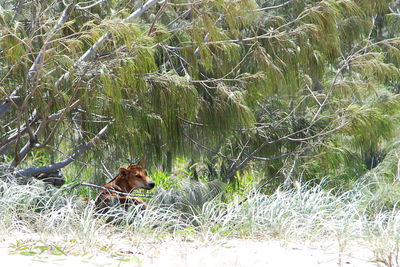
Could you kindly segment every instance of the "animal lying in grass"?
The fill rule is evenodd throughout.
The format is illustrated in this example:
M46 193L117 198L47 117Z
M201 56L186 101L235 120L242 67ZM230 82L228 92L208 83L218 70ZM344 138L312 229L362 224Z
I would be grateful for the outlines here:
M142 188L145 189L150 190L154 188L155 184L150 178L144 168L145 157L137 164L132 164L126 168L121 167L117 176L104 186L105 188L113 190L109 191L105 189L100 190L95 202L97 209L105 211L111 206L118 204L122 204L126 209L130 206L140 206L141 210L147 209L147 204L141 199L136 197L118 194L113 191L117 191L126 194L130 194L133 190Z

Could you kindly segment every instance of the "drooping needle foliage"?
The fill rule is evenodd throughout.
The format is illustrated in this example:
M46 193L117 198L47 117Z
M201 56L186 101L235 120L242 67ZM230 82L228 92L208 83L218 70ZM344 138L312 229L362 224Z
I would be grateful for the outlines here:
M169 169L175 157L184 157L203 162L210 167L210 179L233 180L237 172L249 167L259 168L268 180L288 184L294 179L308 180L329 175L337 183L362 175L383 161L398 128L399 24L398 1L380 0L264 1L260 0L176 1L26 1L0 0L0 94L3 100L0 107L0 153L16 175L35 175L60 169L75 161L76 167L88 162L95 170L93 178L100 182L100 161L113 170L127 159L146 153L155 165Z

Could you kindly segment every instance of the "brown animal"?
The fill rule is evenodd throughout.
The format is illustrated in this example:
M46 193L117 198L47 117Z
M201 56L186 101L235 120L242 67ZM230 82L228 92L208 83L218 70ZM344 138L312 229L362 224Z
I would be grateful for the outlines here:
M131 193L133 190L142 188L145 189L150 190L154 188L155 184L149 177L144 167L145 157L137 164L132 164L126 168L119 168L119 174L112 180L104 186L105 188L120 192L127 194ZM114 204L123 204L126 208L133 205L141 205L141 209L143 210L147 208L147 204L142 200L136 197L121 195L104 189L100 190L95 202L96 208L104 210L106 209Z

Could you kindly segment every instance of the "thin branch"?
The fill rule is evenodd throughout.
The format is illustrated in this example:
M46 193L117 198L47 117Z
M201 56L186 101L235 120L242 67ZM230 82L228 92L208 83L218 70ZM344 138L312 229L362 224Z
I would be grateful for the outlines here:
M153 30L156 23L161 15L165 10L167 6L168 2L169 1L165 0L162 7L161 7L157 13L153 22L149 30L148 35L149 36L150 36Z
M65 191L74 189L79 186L86 186L102 190L105 190L109 192L110 193L114 193L118 195L126 196L131 197L135 197L152 198L153 194L148 194L134 193L136 194L129 193L125 193L111 189L96 185L82 182L83 183L79 183L67 188L62 189L62 191Z
M293 3L293 0L289 0L289 1L283 3L279 5L266 7L262 8L256 9L256 11L264 11L268 10L277 9L285 6L291 3L292 1Z
M219 17L214 24L216 26L221 22L224 17L224 12L222 12L222 13ZM178 72L179 72L183 69L185 71L185 75L188 76L189 76L185 69L183 64L181 63L181 67L180 65L176 70ZM210 33L208 31L203 40L204 43L208 43ZM194 54L197 58L198 57L200 53L200 49L201 48L197 47L194 52ZM229 8L229 5L226 7ZM182 60L180 61L182 62Z
M3 103L0 107L0 117L6 113L11 106L11 105L18 110L19 108L17 104L13 101L13 97L15 96L18 91L19 88L15 89L11 94L12 95L9 95L0 87L1 92L4 94L6 98L5 103Z
M299 154L301 154L305 152L310 150L312 148L308 148L301 150L297 150L290 152L284 153L277 156L269 157L264 157L252 156L245 153L245 154L253 159L262 161L266 161L267 162L276 160L282 158L292 155ZM300 149L301 147L303 143L301 144L300 145Z
M102 45L103 43L111 37L111 33L108 32L99 38L96 43L91 46L74 64L73 67L75 68L81 64L82 63L89 60ZM123 20L123 23L127 23L138 17L146 11L158 1L156 0L148 0L142 7L138 9L129 16ZM69 77L70 72L68 71L60 77L56 82L56 86L58 86L65 78Z
M109 179L113 179L114 178L112 174L110 172L106 167L104 163L103 162L102 160L101 163L101 164L106 173L106 175L107 175Z
M44 126L48 124L50 122L59 118L64 111L66 109L62 109L53 114L49 116L48 116L47 120L43 120L40 124L37 131L33 134L38 136L41 134L45 127ZM8 145L13 142L17 137L17 129L16 129L12 132L16 132L10 136L6 139L0 142L0 154L1 154L5 151L4 146L6 145L10 146ZM81 100L77 100L77 101L73 103L70 107L70 110L72 110L79 106L81 104ZM39 118L38 117L37 115L30 120L31 124L37 122ZM26 127L21 129L21 134L24 134L26 131Z
M319 106L321 107L322 104L320 102L314 93L308 85L306 87L307 89L310 93Z
M335 132L336 132L345 126L346 124L343 123L341 124L335 128L324 132L321 132L312 136L304 138L292 138L288 136L286 139L290 141L297 142L303 142L311 140L316 138L319 137L334 133ZM310 129L310 125L309 127L302 129L301 132L304 132Z
M58 119L56 125L53 129L53 130L42 144L38 144L35 142L28 141L25 145L18 153L16 152L14 160L11 162L10 167L11 170L17 166L21 160L33 147L40 148L47 144L51 139L54 134L56 129L62 120L66 113L70 111L69 107L73 107L80 105L81 101L79 100L68 106L64 109L60 110L63 112L52 117L52 120L57 119ZM37 138L42 134L46 127L49 121L50 120L43 120L34 134L35 135L37 141ZM21 134L20 126L18 123L18 127L17 144L18 144ZM81 79L78 83L82 81L83 77ZM74 95L73 95L70 102L71 102ZM16 146L16 151L18 147L19 146Z
M213 45L231 43L238 43L245 44L243 43L267 39L273 39L295 34L297 30L287 31L282 29L289 27L292 23L293 25L302 19L307 17L311 11L314 11L320 8L320 6L314 8L305 10L304 12L300 13L298 17L274 29L272 29L268 32L264 34L250 37L241 39L230 39L215 41L205 41L203 45ZM189 45L178 47L173 47L169 46L170 49L179 50L183 50L189 48L193 48L197 46L191 42L184 42L181 44L187 44ZM208 39L207 35L206 36Z
M183 6L191 6L203 4L206 2L203 1L196 1L198 2L182 3L168 3L168 6L180 7Z
M293 162L292 166L289 172L286 176L283 184L284 188L287 188L292 181L292 176L294 175L298 160L299 156L302 152L298 152L300 153L294 153L296 154L294 159ZM299 149L301 149L304 143L301 143L299 147Z
M226 182L235 175L237 171L241 169L260 151L267 145L271 143L271 141L268 141L266 140L256 149L251 153L247 155L247 157L236 167L229 172L228 175L223 178L223 182ZM272 142L274 142L273 140Z
M19 2L18 0L18 5L15 9L14 12L15 12L12 18L9 23L9 25L12 25L16 19L20 14L25 1L24 0L20 0Z
M248 144L250 141L250 139L248 139L246 143L242 148L240 152L234 162L231 164L230 169L233 169L234 167L237 163L241 157L243 153L246 154L245 151L245 150L248 146Z
M96 2L90 5L83 7L82 7L79 5L83 3L80 3L76 4L76 8L79 10L84 10L89 9L99 4L100 4L106 0L100 0Z
M52 31L48 37L46 39L40 51L31 67L28 72L28 81L30 81L33 77L38 72L37 69L41 62L43 62L48 43L52 40L55 34L60 30L62 26L67 20L74 7L74 5L72 4L68 4L70 5L66 6L58 22L54 27Z
M269 158L265 158L257 157L256 154L262 150L266 145L270 145L286 140L301 142L305 141L302 139L295 139L290 137L292 136L299 133L307 131L311 126L309 126L305 128L277 139L272 141L265 140L262 144L251 153L250 154L246 154L247 156L238 166L229 172L227 176L223 178L223 182L225 182L236 174L237 171L242 169L247 163L253 159L263 160L265 161L269 161L281 158L290 155L290 153L297 153L295 152L289 152L289 154L284 154L274 157ZM320 133L313 136L307 138L307 140L316 138L325 134L327 133ZM336 131L339 127L332 130L326 132L331 132ZM343 125L339 126L343 128Z
M190 121L190 120L185 119L177 115L176 117L180 120L187 124L194 126L198 126L203 127L204 125L205 124Z
M331 84L329 91L317 112L314 116L311 122L311 126L314 124L316 119L322 111L323 109L326 105L331 95L336 84L336 82L339 77L339 76L345 68L349 66L350 62L365 55L365 49L369 46L377 46L384 43L389 42L396 41L400 38L396 37L391 39L379 41L372 44L368 44L364 47L353 53L345 59L341 67L337 70L334 78Z
M218 25L223 19L225 15L223 11L222 13L219 17L214 24L214 26L218 26ZM208 31L207 33L203 40L204 43L207 43L209 39L209 35L210 35ZM200 52L200 48L198 46L194 52L195 56L199 56ZM229 5L228 4L227 9L231 6Z
M61 124L61 123L66 115L67 114L69 113L70 109L69 109L71 104L72 106L72 101L73 101L78 91L79 87L83 81L83 78L95 64L92 64L92 66L87 68L86 69L82 75L80 79L75 86L71 97L68 105L61 114L56 123L56 124L50 133L47 137L45 141L40 144L35 143L37 144L33 145L37 148L41 148L47 145L53 138L56 131Z
M61 28L62 26L68 19L71 7L73 8L75 5L69 4L64 10L60 18L58 23L55 25L53 29L44 42L43 46L42 46L40 51L31 67L28 72L27 79L28 83L32 82L32 80L36 80L35 81L29 93L25 98L19 112L23 112L27 132L28 132L30 140L29 143L30 145L36 142L38 136L34 134L31 128L31 124L29 122L28 101L32 98L36 91L38 87L39 81L38 77L39 75L39 71L42 67L44 63L45 51L46 53L48 43L53 37ZM18 163L18 161L13 161L12 167L14 163ZM28 92L27 88L24 89ZM16 158L22 158L17 156Z
M246 154L247 156L237 167L230 171L228 175L224 177L223 182L225 182L236 174L237 171L242 169L247 163L253 159L261 160L266 161L270 161L274 160L294 154L299 153L298 151L290 152L278 156L267 158L257 157L256 154L267 145L274 144L286 140L296 142L302 142L320 137L334 132L345 126L345 124L342 124L337 127L328 131L319 133L309 137L305 138L292 138L290 137L299 133L308 131L312 125L300 130L279 138L273 141L267 141L269 140L264 141L261 145L250 154ZM309 149L308 147L301 152L303 152Z
M184 133L183 134L186 138L197 146L203 149L213 153L213 154L218 155L224 158L227 158L227 156L223 155L221 152L212 150L204 145L199 143Z
M25 126L29 136L30 140L31 143L36 142L37 137L33 134L33 131L31 126L32 124L30 122L30 118L28 110L28 106L26 104L23 108L25 121ZM36 110L34 110L34 117L36 114Z
M166 26L168 28L173 24L180 19L185 18L191 11L191 9L188 9L179 16L177 17Z

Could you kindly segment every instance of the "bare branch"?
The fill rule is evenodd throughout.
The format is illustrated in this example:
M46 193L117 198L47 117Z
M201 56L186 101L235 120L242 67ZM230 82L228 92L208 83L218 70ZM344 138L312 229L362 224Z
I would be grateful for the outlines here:
M289 0L289 1L283 3L279 5L267 7L256 9L256 11L264 11L268 10L277 9L285 6L291 3L292 1L293 3L293 0Z
M9 25L12 25L16 19L19 15L22 9L22 5L23 6L25 1L24 0L20 0L19 2L18 0L18 6L16 7L14 12L15 12L12 19L10 21Z
M62 109L57 112L49 116L46 120L42 120L42 121L39 126L37 131L33 135L40 136L43 131L48 123L55 120L59 118L65 110L66 109ZM16 132L4 140L0 142L0 154L4 153L11 143L16 140L18 134L16 129L13 131ZM81 102L82 101L78 100L72 104L69 109L73 110L78 107L81 103ZM30 118L31 124L36 122L38 121L38 117L36 116L31 119ZM26 127L25 127L20 130L21 134L24 134L26 131Z
M18 177L33 176L37 175L41 173L50 173L60 169L68 165L74 161L82 154L86 152L87 150L92 148L107 132L110 125L106 125L97 135L84 145L74 154L68 158L63 161L49 165L40 167L35 167L29 168L22 170L15 171L15 176Z
M183 133L183 134L186 138L197 146L210 152L211 152L216 155L220 156L224 158L227 158L227 156L223 155L221 152L212 150L207 147L204 145L199 143L187 135Z
M73 8L73 4L69 4L64 10L61 17L60 16L59 22L55 26L52 31L48 36L35 60L28 72L27 79L28 83L32 81L34 77L38 77L39 70L42 66L44 62L44 58L48 43L54 36L68 19L71 7ZM29 122L28 102L35 93L40 79L36 79L36 80L32 87L30 91L25 98L19 112L23 112L24 116L26 131L28 132L30 139L30 144L36 142L37 136L33 132L31 128L31 124ZM14 164L19 161L13 161ZM26 87L25 89L27 92L28 90ZM24 146L27 148L30 148L28 146ZM22 158L17 156L16 158ZM20 131L17 132L20 134Z
M161 7L157 13L153 22L149 30L148 35L150 36L153 30L156 23L161 15L165 10L167 6L168 2L169 1L165 0L162 7Z
M245 153L245 154L253 159L263 161L273 161L282 158L287 157L291 155L297 155L305 152L306 151L310 150L312 148L306 148L308 149L298 150L297 150L281 154L276 156L270 157L264 157L252 156ZM300 144L300 149L302 145L303 144Z
M23 108L24 115L25 121L25 126L30 138L30 142L36 142L36 137L33 133L31 126L29 115L28 108L26 104ZM36 110L34 112L36 115Z
M229 172L228 175L223 178L223 182L226 182L235 175L237 171L243 168L249 161L253 159L253 157L267 145L271 143L271 141L266 140L256 149L251 153L236 167ZM272 141L272 142L276 142L274 141Z
M46 120L43 120L40 124L34 135L37 138L42 134L46 127L49 121L50 121L49 118L52 120L58 119L58 123L60 122L62 117L67 113L67 110L70 111L69 107L70 108L75 108L80 105L81 101L79 100L78 100L65 109L63 109L56 113L52 115ZM16 156L10 165L11 169L17 166L21 159L25 157L25 156L33 147L40 148L42 144L46 144L48 143L37 144L30 141L28 141L22 149L17 153L16 152ZM21 128L18 128L17 135L16 139L19 140L20 136L22 133L20 129ZM46 141L50 141L50 134L46 140Z
M186 17L191 11L191 9L188 9L179 16L177 17L166 26L167 28L174 24L177 21L181 19Z
M113 176L112 175L103 162L102 160L101 162L102 166L105 171L107 176L109 179L113 179Z
M18 91L20 88L15 89L10 95L7 94L1 86L0 88L1 92L5 97L6 98L5 103L0 106L0 117L6 112L7 112L11 105L18 110L19 108L19 106L15 103L13 99L16 95Z
M203 127L204 125L205 124L190 121L190 120L185 119L177 115L176 117L180 120L187 124L195 126L198 126Z
M191 6L203 4L206 2L203 1L196 1L198 2L182 3L168 3L168 6L180 7L183 6Z
M131 197L136 197L151 198L152 196L152 194L135 193L136 194L129 193L125 193L111 189L96 185L82 182L83 183L79 183L67 188L63 189L62 190L62 191L71 190L79 186L86 186L102 190L105 190L111 193L116 193L114 194Z
M89 9L99 4L100 4L106 0L100 0L96 2L87 6L83 7L79 6L84 3L78 3L76 6L77 9L80 10L84 10Z
M246 154L245 151L246 147L247 148L250 141L250 139L248 139L246 143L242 148L240 152L233 163L231 164L230 169L233 169L234 167L237 163L241 157L243 153Z

